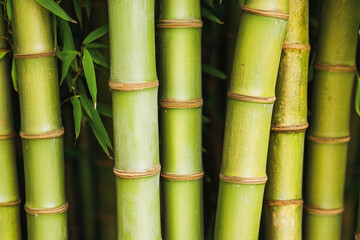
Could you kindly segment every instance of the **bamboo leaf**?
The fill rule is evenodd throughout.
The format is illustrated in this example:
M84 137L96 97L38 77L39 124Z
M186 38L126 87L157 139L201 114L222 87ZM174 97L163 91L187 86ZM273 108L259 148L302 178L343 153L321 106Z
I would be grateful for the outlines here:
M109 46L104 44L98 43L90 43L86 45L86 47L87 49L92 48L109 48Z
M201 7L201 14L203 17L208 19L216 23L223 24L223 22L207 9L203 7Z
M100 114L107 117L111 118L113 117L112 108L108 107L108 106L101 103L98 103L98 107L97 109L99 113Z
M83 44L86 45L92 42L106 34L109 30L109 28L108 24L107 24L93 31L84 39Z
M211 120L207 117L204 115L202 115L202 124L207 124L211 122Z
M85 8L87 15L88 18L90 18L91 4L91 0L84 0Z
M81 7L80 0L73 0L74 10L77 18L79 22L81 29L83 25L82 24L82 11Z
M71 18L70 17L55 1L51 0L36 0L37 4L38 3L45 8L57 16L67 21L74 22L72 23L77 23L76 21Z
M94 66L92 57L87 49L84 49L83 53L82 64L83 64L84 72L88 87L94 103L96 109L97 93L96 78Z
M75 96L71 97L71 102L73 106L73 112L74 122L75 130L76 140L77 140L80 133L81 123L81 117L82 113L81 106L79 99Z
M106 68L110 68L110 64L109 60L102 55L101 52L96 49L88 49L89 53L90 53L92 58L95 63Z
M356 70L357 82L357 86L355 98L355 108L358 115L360 116L360 77L358 72Z
M13 10L12 0L7 0L6 3L6 11L8 18L9 22L10 22L12 18L12 14Z
M13 86L16 92L18 92L18 85L17 74L15 60L13 57L12 64L11 74Z
M8 51L0 52L0 60L4 58L9 51L8 49Z
M89 124L99 144L105 153L110 159L111 157L107 146L103 140L101 134L100 134L92 121L89 121Z
M206 64L202 64L202 71L217 78L225 80L227 77L227 75L220 70L216 68Z
M60 85L62 85L63 81L68 73L70 67L77 54L74 55L66 56L65 56L62 61L62 76L60 81Z

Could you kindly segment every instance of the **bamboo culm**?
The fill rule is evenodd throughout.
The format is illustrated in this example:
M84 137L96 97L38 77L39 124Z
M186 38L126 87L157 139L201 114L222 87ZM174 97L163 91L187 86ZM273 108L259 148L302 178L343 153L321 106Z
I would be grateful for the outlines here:
M155 41L154 0L108 0L110 37L110 59L111 65L109 86L112 90L113 112L114 146L115 161L114 172L116 176L117 206L117 239L143 239L156 240L161 239L159 179L160 174L159 155L158 114L157 100L158 84L155 60Z
M260 220L265 183L267 179L266 174L266 163L273 105L275 98L275 87L281 52L288 15L288 0L266 0L248 1L243 5L235 53L233 69L228 96L222 168L220 176L220 184L215 231L215 239L258 239Z
M162 199L164 222L164 239L203 239L202 179L203 175L201 152L202 148L201 140L202 134L202 104L201 81L201 25L200 0L160 0L160 6L159 19L157 23L159 34L159 50L160 86L159 101L161 126L160 131L161 135L162 183Z
M25 209L27 213L28 240L54 240L67 239L67 205L65 194L64 179L63 130L60 111L59 85L57 67L57 62L54 52L54 40L52 34L51 17L49 12L34 0L13 0L13 13L12 24L14 44L14 56L16 64L20 103L21 127L20 135L22 138L25 176L26 198Z
M311 115L308 136L308 145L305 186L304 227L304 238L314 240L326 239L331 240L340 239L341 233L341 221L343 209L343 201L346 163L349 137L350 110L353 82L355 74L355 61L357 41L357 35L360 17L360 2L356 0L342 1L322 0L316 57L314 68L314 75L311 100Z
M274 105L270 138L268 157L267 172L269 179L266 185L265 194L264 212L265 218L264 226L265 230L265 239L293 239L302 240L302 211L303 207L302 192L302 182L304 147L305 133L307 126L307 86L309 55L310 51L309 40L309 2L306 0L289 0L289 17L286 30L276 87L276 101Z

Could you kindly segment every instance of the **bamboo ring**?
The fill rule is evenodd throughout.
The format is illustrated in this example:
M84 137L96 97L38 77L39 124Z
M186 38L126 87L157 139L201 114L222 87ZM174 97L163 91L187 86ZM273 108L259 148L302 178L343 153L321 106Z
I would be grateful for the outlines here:
M21 132L19 134L22 139L28 139L32 140L43 139L47 139L56 138L60 137L64 135L64 128L62 127L61 129L57 129L42 133L36 134L28 134Z
M109 86L111 90L127 92L130 91L138 91L146 89L151 88L157 87L159 85L159 81L157 80L156 80L152 82L117 82L109 81Z
M306 124L292 125L272 125L271 127L271 131L276 132L288 133L305 132L308 127L308 123L304 123Z
M16 59L23 59L36 58L51 57L55 56L55 48L54 51L50 52L37 53L23 54L15 54L12 56Z
M261 103L274 103L276 99L276 97L266 97L250 96L234 93L229 91L227 94L230 98L242 101L250 102Z
M17 200L9 202L0 203L0 207L4 207L13 206L19 205L21 202L20 198L19 200Z
M304 206L304 209L307 213L315 215L320 215L324 216L337 215L342 214L344 210L344 207L337 208L333 209L325 209L316 207Z
M240 184L265 184L268 178L267 176L253 177L243 177L231 176L227 176L221 173L220 174L220 180L226 182Z
M241 7L242 11L248 13L262 16L281 19L287 20L289 17L289 15L279 10L269 10L255 9L245 6Z
M135 179L153 176L159 173L161 169L161 165L159 164L153 168L141 171L132 171L122 170L116 169L114 166L113 170L114 174L119 178L126 179Z
M159 106L162 108L176 109L191 108L195 108L202 107L203 105L203 99L199 99L184 101L172 99L160 99L159 102Z
M165 19L163 20L158 20L156 24L157 28L202 28L203 24L204 23L200 20L196 19Z
M300 50L309 51L311 50L311 46L307 44L300 44L296 43L284 42L282 48L283 49L287 49Z
M16 134L14 133L9 133L11 134L6 134L0 135L0 140L10 139L15 137Z
M185 181L198 180L203 178L204 174L203 170L202 172L189 174L177 174L169 172L161 172L161 177L162 177L168 180L179 181Z
M342 64L336 65L330 65L314 64L313 68L319 70L323 71L338 72L355 72L356 70L356 66L340 65Z
M351 137L349 136L344 137L340 137L336 138L337 137L318 137L312 136L308 134L307 136L308 140L313 142L320 143L346 143L350 141Z
M38 208L31 208L25 205L24 208L27 213L33 215L38 215L53 214L57 214L66 212L68 209L68 204L66 201L65 203L57 207L53 208L44 209Z
M303 206L303 200L301 199L293 199L291 200L266 200L264 204L264 205L269 207L272 206L283 206L294 205Z

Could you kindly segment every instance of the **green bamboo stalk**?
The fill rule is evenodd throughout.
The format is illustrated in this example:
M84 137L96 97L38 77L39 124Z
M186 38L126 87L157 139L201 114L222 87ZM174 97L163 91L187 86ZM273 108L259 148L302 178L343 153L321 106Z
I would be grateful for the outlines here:
M203 239L203 233L202 180L203 174L201 153L202 149L202 103L201 80L201 25L200 0L160 0L159 20L157 24L159 31L159 47L160 89L159 96L160 100L161 138L162 178L164 225L164 239Z
M50 13L34 0L13 0L13 17L12 22L14 42L14 56L16 63L19 89L21 120L21 134L23 146L26 189L26 200L25 209L27 213L28 239L44 239L48 240L67 239L67 205L65 195L64 181L63 133L60 110L59 85L56 59L54 55L54 42L53 38Z
M13 116L11 100L11 94L9 66L9 58L6 56L0 59L0 154L0 170L1 168L0 177L0 235L2 239L21 240L20 217L20 198L18 188L17 168L16 163L15 136L13 121ZM6 23L3 15L3 11L0 11L0 50L2 53L9 49L6 39L7 33Z
M266 163L271 120L275 91L276 79L288 15L288 0L261 0L251 1L247 0L244 5L241 17L235 54L233 70L228 97L222 169L220 176L220 184L215 231L215 239L258 239L262 202L266 178Z
M341 220L342 216L345 173L349 135L349 124L352 89L354 80L357 33L360 17L360 2L356 0L342 1L323 0L319 28L317 49L311 103L311 113L310 126L308 134L308 145L305 194L304 239L340 239L341 231Z
M289 0L289 15L281 58L275 94L277 98L274 106L269 146L267 172L269 180L266 186L265 195L265 206L264 210L265 216L265 239L302 239L302 180L304 148L305 131L307 127L307 89L308 67L310 49L309 42L309 1L305 0Z
M157 105L157 80L155 60L154 0L108 0L110 36L110 59L112 68L110 74L110 85L112 89L113 111L114 144L115 164L114 171L116 175L118 232L117 239L161 239L160 221L159 166L158 114Z

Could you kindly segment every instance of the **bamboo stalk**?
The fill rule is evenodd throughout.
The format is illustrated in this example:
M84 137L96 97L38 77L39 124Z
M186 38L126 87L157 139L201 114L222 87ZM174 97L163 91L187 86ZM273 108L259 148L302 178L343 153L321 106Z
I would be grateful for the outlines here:
M155 62L154 0L108 0L110 36L110 52L111 68L109 85L112 89L113 109L114 143L115 165L114 170L116 177L117 199L118 239L161 239L160 220L159 173L160 172L159 157L157 94L158 85Z
M201 139L202 135L202 104L201 81L201 28L202 24L200 10L200 1L188 0L160 0L159 20L157 24L159 31L160 86L159 100L161 123L161 155L163 168L162 173L162 188L164 220L164 239L203 239L203 232L202 181L203 173L201 153L202 149Z
M215 231L215 239L258 239L263 196L266 179L266 162L271 120L275 91L276 78L279 64L282 44L284 38L287 19L288 1L280 0L267 1L261 0L257 1L246 1L242 8L242 12L239 29L233 69L228 97L222 169L220 176L220 184Z
M21 240L20 217L20 198L18 188L18 184L15 143L15 132L13 124L13 116L11 100L11 93L9 67L9 58L6 56L0 60L0 154L0 170L1 168L0 177L0 236L4 239ZM3 15L3 11L0 11L0 52L8 51L9 47L4 37L7 37L6 23Z
M67 239L67 204L65 196L64 178L63 133L60 110L59 91L59 85L56 59L54 55L54 42L52 34L51 19L48 11L33 0L13 0L13 16L14 56L16 62L19 90L21 118L21 134L23 146L26 189L26 200L25 209L27 213L28 239L44 239L48 240Z
M309 42L309 2L302 0L289 0L289 15L283 47L276 88L276 94L277 99L274 105L270 138L268 157L267 173L269 177L265 192L265 207L264 211L265 215L265 239L302 239L302 182L303 164L305 132L307 127L307 89L308 67L310 49Z
M305 203L304 239L340 239L341 231L341 221L343 209L343 201L346 161L349 136L349 124L352 89L355 69L355 62L357 35L360 17L360 4L357 0L342 1L322 0L316 59L314 69L315 69L311 103L311 113L310 126L308 134L308 160L306 172Z

